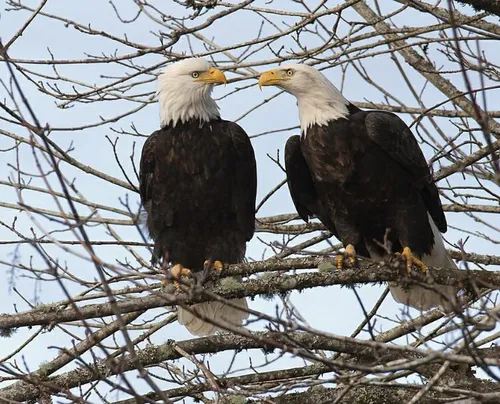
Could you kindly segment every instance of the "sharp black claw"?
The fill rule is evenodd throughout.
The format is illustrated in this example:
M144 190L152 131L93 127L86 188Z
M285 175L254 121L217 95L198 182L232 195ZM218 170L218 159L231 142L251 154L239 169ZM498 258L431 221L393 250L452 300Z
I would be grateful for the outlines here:
M203 286L207 281L209 279L210 273L205 267L203 270L192 275L194 276L195 282L198 286Z

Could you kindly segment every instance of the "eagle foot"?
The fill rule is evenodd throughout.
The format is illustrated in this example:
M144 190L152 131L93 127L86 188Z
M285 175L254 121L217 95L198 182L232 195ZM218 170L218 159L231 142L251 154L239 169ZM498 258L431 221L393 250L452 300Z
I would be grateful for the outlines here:
M211 260L205 260L204 265L204 269L207 270L211 270L215 271L219 274L222 272L223 268L224 267L222 262L218 260L213 261Z
M208 259L204 261L203 271L200 273L196 273L197 277L196 277L198 284L202 285L209 279L213 276L219 276L222 271L224 266L222 262L217 260Z
M354 267L357 265L357 259L355 247L351 244L348 244L345 248L344 252L342 254L338 254L336 257L336 266L338 271L340 271L345 268L344 267L345 261L347 259L349 263L349 266Z
M420 270L421 272L426 273L428 269L427 265L425 264L419 259L415 256L409 247L404 247L402 253L397 253L396 255L403 257L406 263L406 267L407 273L410 276L412 267L414 266Z
M177 264L172 267L167 275L166 279L162 280L161 285L162 283L162 287L165 287L170 284L170 278L174 278L174 285L176 289L180 289L180 284L179 282L182 276L186 276L187 277L192 275L190 274L192 274L190 269L186 268L180 264Z

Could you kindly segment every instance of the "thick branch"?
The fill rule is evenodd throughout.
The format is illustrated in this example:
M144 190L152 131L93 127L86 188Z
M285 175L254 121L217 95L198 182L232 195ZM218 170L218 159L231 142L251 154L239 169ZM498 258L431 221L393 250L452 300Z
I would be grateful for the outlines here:
M406 363L401 360L396 367L404 368L408 366L412 368L426 362L419 362L414 360L428 356L428 362L448 360L463 363L474 364L474 360L468 356L422 351L409 347L396 346L373 341L358 340L332 334L318 335L301 332L269 333L244 331L247 336L228 334L199 338L178 342L170 342L156 346L149 346L142 350L137 350L136 355L144 367L152 366L165 361L178 359L182 357L181 351L188 352L192 355L246 349L263 349L267 351L277 349L300 356L302 352L311 352L315 350L322 350L347 353L356 358L352 362L331 360L331 365L326 367L323 372L344 368L349 369L365 368L381 373L395 368L390 363L398 358L407 359ZM100 360L93 364L50 378L27 377L24 382L0 390L0 398L7 400L24 401L37 399L42 385L53 393L79 386L114 375L136 369L136 360L126 355L120 358L112 360ZM498 360L482 358L494 365ZM364 367L355 363L364 363ZM486 389L492 390L489 384Z
M399 277L398 269L394 267L382 266L378 263L362 261L358 269L346 270L339 272L317 272L293 275L282 275L228 285L216 285L208 290L226 299L230 299L263 294L286 292L293 290L302 290L322 286L398 281ZM44 325L114 315L109 303L82 306L77 310L71 308L63 310L46 305L42 308L16 314L0 314L0 329L5 329L25 326ZM249 275L262 272L317 268L321 264L331 264L331 258L325 257L310 257L276 261L263 261L259 262L233 265L224 270L223 276L236 275ZM493 289L500 289L500 273L478 270L463 271L458 269L430 269L427 274L435 283L460 287L466 283L473 282L479 285ZM137 298L130 298L117 302L118 307L121 313L125 313L163 306L171 306L181 302L191 304L211 300L201 293L197 293L190 297L183 294L174 295L163 292L157 292L150 296Z
M252 400L245 401L247 404L254 403L268 403L271 401L276 404L305 404L332 403L341 396L343 403L370 404L378 403L389 404L399 404L409 402L416 392L415 389L411 389L404 386L399 386L395 387L389 386L361 386L354 387L346 394L342 396L343 388L328 388L320 387L312 388L304 392L287 394L280 397L269 397L258 401ZM433 391L419 401L420 404L435 404L437 396Z

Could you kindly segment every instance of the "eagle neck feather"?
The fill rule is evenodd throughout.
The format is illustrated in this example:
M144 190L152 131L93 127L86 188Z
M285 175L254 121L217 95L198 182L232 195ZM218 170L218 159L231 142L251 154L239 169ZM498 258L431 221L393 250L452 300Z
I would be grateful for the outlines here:
M311 126L316 125L323 126L334 120L341 119L347 119L349 112L348 106L350 103L330 81L322 75L318 78L320 82L315 83L305 91L296 94L298 105L301 128L304 138L307 134L307 131Z
M173 81L169 81L168 83L162 82L157 92L160 106L160 119L161 127L170 126L174 127L179 123L185 123L192 120L199 120L200 126L209 121L220 118L219 108L217 104L211 96L213 86L205 86L198 88L196 92L189 91Z

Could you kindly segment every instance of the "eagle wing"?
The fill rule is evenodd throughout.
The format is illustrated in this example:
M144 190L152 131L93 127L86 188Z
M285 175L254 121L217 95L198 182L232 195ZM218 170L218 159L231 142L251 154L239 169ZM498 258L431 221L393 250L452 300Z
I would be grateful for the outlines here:
M300 148L300 136L296 135L289 138L285 147L285 164L288 187L294 204L299 215L304 221L308 222L310 217L318 214L317 210L318 196L309 168Z
M249 241L253 236L255 228L255 208L257 185L257 176L255 154L249 138L245 131L238 125L233 122L227 121L229 134L232 141L232 154L235 160L235 171L231 173L233 194L232 192L232 209L236 216L240 228L244 233L246 240Z
M165 148L165 142L161 142L161 130L155 132L149 136L144 145L141 156L139 177L140 183L139 190L142 204L147 214L147 227L150 235L154 238L158 236L158 231L166 226L171 226L174 218L174 210L168 200L165 196L169 187L159 189L157 186L158 177L157 168L157 161L158 149ZM158 206L153 207L154 204L161 205L161 214L153 214L153 211L158 212Z
M140 195L143 206L152 200L152 192L153 176L156 160L156 155L155 151L157 142L157 131L147 138L142 150L139 175L140 179L140 188L139 186Z
M366 115L365 124L368 136L390 156L394 160L407 170L412 176L417 187L421 188L421 195L426 206L438 229L443 233L447 231L447 225L445 215L444 215L438 191L424 156L417 141L408 127L397 115L387 112L370 112Z

